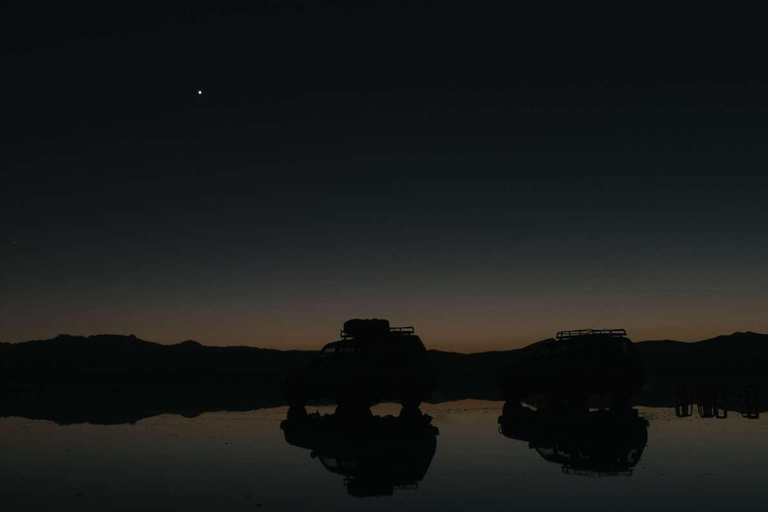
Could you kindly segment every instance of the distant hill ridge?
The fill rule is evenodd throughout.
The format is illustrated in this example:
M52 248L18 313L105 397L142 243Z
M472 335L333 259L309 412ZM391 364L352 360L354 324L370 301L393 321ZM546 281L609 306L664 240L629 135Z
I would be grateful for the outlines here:
M246 346L208 346L193 340L186 340L176 344L162 344L144 340L134 335L101 334L88 336L61 334L54 338L15 343L0 343L0 375L19 372L18 362L29 371L31 363L45 364L57 362L55 370L60 371L67 362L77 367L79 362L100 363L100 371L133 364L146 368L153 368L192 365L220 373L259 372L278 373L295 364L306 363L317 350L284 350ZM748 331L722 335L694 342L684 342L673 340L649 340L635 343L647 366L654 367L717 365L740 363L751 365L768 357L768 339L768 335ZM467 371L474 368L487 370L507 365L520 357L531 347L546 340L542 340L521 348L465 354L431 349L429 354L435 364L452 366L459 362ZM12 369L7 363L12 360L16 364Z
M16 346L28 344L43 344L57 342L94 342L120 342L127 343L134 342L167 347L174 347L186 345L220 349L225 348L244 348L260 350L272 350L282 352L314 352L310 350L296 350L290 349L286 350L257 347L246 345L214 346L202 344L194 340L187 340L174 344L163 344L141 339L134 334L123 335L119 334L100 334L84 336L80 335L60 334L53 338L31 340L20 342L0 342L0 346ZM768 334L764 334L750 331L738 331L731 334L725 334L714 337L692 342L684 342L670 339L650 340L635 342L637 344L668 342L692 345L720 341L768 341ZM552 338L547 338L517 349L487 351L468 354L446 351L431 350L433 351L466 355L481 354L490 354L515 351Z
M244 410L285 404L281 384L285 372L307 365L318 351L282 350L242 346L218 347L206 346L192 340L166 345L143 340L133 335L101 335L90 336L61 335L52 339L0 344L0 417L9 415L49 419L62 423L92 422L103 423L132 422L151 415L170 412L189 415L216 410ZM671 406L674 387L681 383L694 387L699 383L715 382L727 384L731 397L736 397L746 381L768 389L768 335L751 332L738 332L694 342L654 340L635 343L644 364L648 382L635 401L638 405ZM460 399L501 399L497 378L501 369L522 359L533 344L519 349L467 354L430 350L429 355L438 378L431 402Z
M314 351L287 351L243 346L221 347L206 346L190 339L171 346L143 340L133 335L117 335L105 334L89 336L75 336L62 334L54 338L17 343L7 343L0 345L0 380L33 380L37 381L76 380L96 380L126 381L169 380L250 379L279 378L286 369L307 363Z
M171 346L143 340L133 335L100 334L85 337L62 334L55 338L0 345L0 380L90 380L94 378L119 381L233 379L279 379L285 371L308 363L316 351L271 349L246 346L206 346L190 339ZM768 359L768 335L748 331L718 336L696 342L683 342L671 340L652 340L635 343L650 377L684 375L711 369L724 375L736 372L763 370ZM499 370L521 358L536 342L524 348L468 354L430 350L429 355L435 367L442 392L464 394L474 389L487 391Z
M37 345L60 344L64 343L77 344L101 344L105 343L122 344L144 344L165 347L172 347L185 346L189 347L226 348L250 348L258 350L269 350L282 351L278 349L272 349L248 346L214 346L204 345L197 341L193 340L187 340L174 344L163 344L145 340L142 339L133 334L126 335L114 334L99 334L86 336L65 334L60 334L53 338L32 340L23 342L13 343L0 343L0 345L13 346L32 344Z

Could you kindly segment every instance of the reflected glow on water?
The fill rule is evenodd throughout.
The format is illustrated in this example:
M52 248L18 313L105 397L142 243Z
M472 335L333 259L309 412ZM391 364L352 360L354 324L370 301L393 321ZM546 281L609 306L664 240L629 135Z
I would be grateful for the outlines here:
M725 420L674 417L674 410L641 408L639 413L649 421L648 443L631 476L592 477L564 474L559 464L547 461L526 443L500 435L497 422L503 408L500 402L460 401L421 407L439 430L435 455L418 489L396 490L392 496L359 499L349 495L340 475L330 472L306 449L288 445L279 426L288 411L285 407L238 413L208 413L195 418L166 415L150 418L133 425L104 426L82 425L58 426L50 422L10 418L0 419L3 461L0 471L0 510L124 510L147 509L215 510L252 510L258 506L275 510L387 508L462 510L474 509L507 510L513 507L555 509L575 507L608 510L736 508L762 510L768 496L768 423L765 419L747 420L734 415ZM386 404L374 407L374 415L398 414L399 406ZM332 408L320 408L322 413L332 413Z

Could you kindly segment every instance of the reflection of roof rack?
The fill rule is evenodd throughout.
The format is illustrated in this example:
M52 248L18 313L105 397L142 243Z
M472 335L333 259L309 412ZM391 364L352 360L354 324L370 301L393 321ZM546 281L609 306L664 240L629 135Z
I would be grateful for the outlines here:
M390 332L400 333L407 334L414 334L416 329L412 326L404 326L402 327L391 327L387 330ZM346 332L345 330L341 330L340 333L341 338L345 339L348 338L353 337L356 335Z
M556 339L563 340L581 336L595 335L599 335L615 337L621 337L627 334L625 329L581 329L577 330L560 331L556 334Z
M578 468L567 464L561 467L562 473L567 474L591 477L618 476L630 476L634 473L632 469L620 470L597 470Z

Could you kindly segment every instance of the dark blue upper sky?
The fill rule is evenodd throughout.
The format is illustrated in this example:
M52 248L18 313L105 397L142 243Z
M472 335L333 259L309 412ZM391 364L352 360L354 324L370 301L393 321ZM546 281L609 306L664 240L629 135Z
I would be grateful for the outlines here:
M766 330L766 283L766 74L760 63L764 48L746 29L736 39L730 31L661 26L614 13L553 21L535 14L509 10L456 8L445 3L345 7L339 4L261 3L258 9L165 5L151 8L119 3L50 9L11 7L3 20L2 160L0 341L17 341L60 333L130 332L159 342L194 338L207 343L316 347L350 316L381 316L418 327L428 345L465 351L523 344L568 327L627 327L634 338L671 337L690 339L737 330Z

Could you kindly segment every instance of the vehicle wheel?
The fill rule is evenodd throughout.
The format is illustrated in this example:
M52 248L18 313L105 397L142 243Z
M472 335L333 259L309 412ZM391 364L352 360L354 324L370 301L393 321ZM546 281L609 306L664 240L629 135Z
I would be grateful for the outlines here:
M417 396L405 396L400 399L400 403L404 409L407 408L414 408L418 409L423 401Z
M297 419L304 418L308 415L306 409L303 404L301 405L290 405L287 414L287 419Z
M564 408L570 413L575 414L588 413L587 400L587 396L583 394L579 393L572 393L565 396L564 404Z
M616 412L618 413L631 411L632 407L630 398L625 395L612 395L610 399L610 408L612 412Z
M502 414L506 416L509 415L513 415L522 412L524 408L520 402L521 401L516 401L505 401L502 412Z
M400 418L409 419L421 419L422 415L421 411L418 405L407 405L403 404L399 416Z
M296 392L287 392L287 401L290 408L304 408L306 403L306 399L303 394Z

